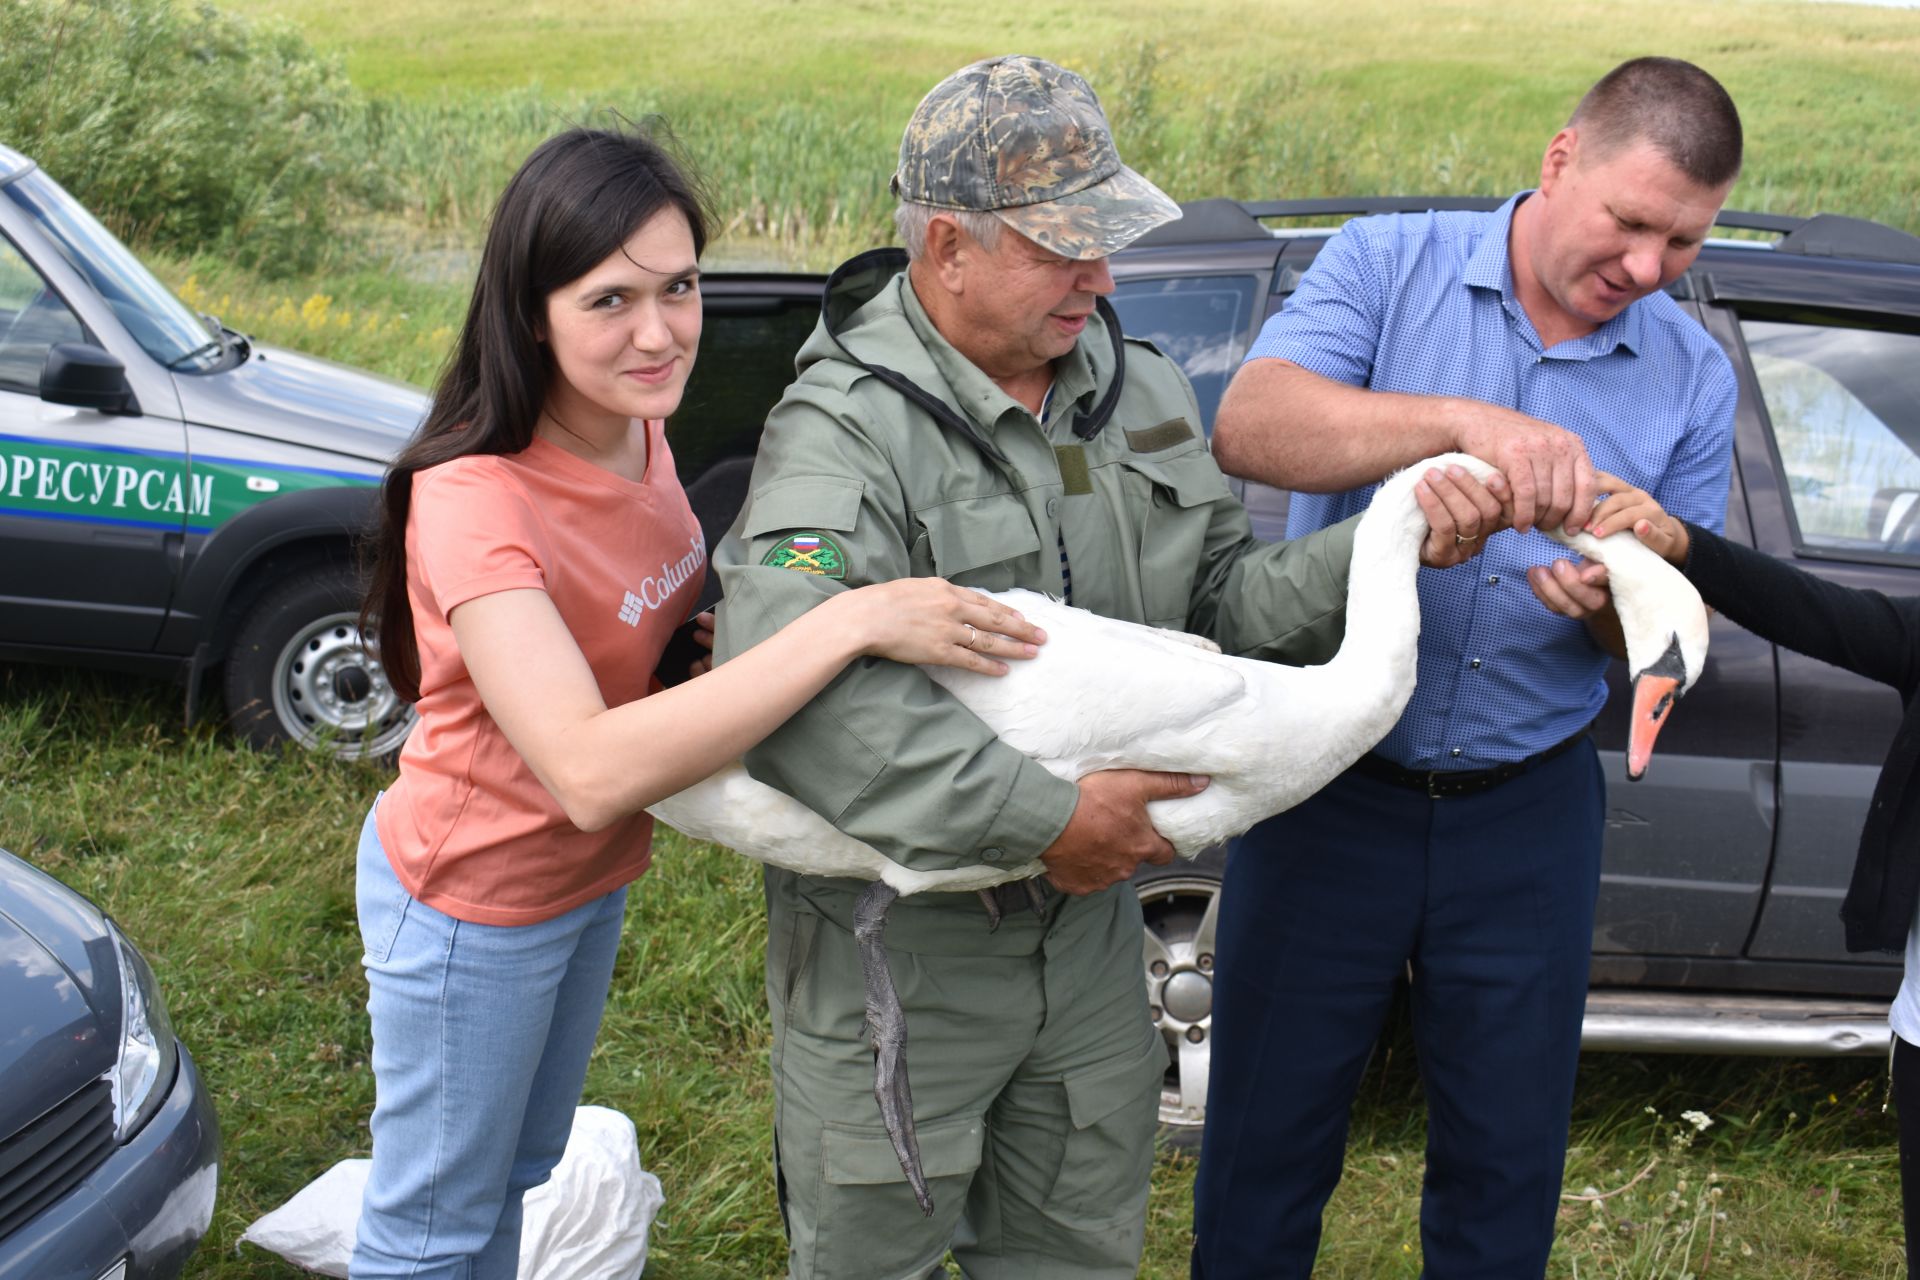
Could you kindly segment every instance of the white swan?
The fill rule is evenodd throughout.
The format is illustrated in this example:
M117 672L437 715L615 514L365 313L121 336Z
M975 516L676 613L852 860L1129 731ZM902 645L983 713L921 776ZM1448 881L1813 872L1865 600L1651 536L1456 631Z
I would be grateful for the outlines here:
M1213 781L1199 796L1150 804L1152 821L1181 856L1190 857L1317 792L1378 742L1398 720L1415 685L1418 627L1417 556L1428 527L1412 490L1428 469L1457 463L1482 479L1495 469L1475 458L1452 453L1395 474L1383 485L1355 533L1344 644L1326 665L1295 667L1222 655L1204 641L1099 616L1024 590L993 593L1049 634L1039 656L995 678L944 666L926 670L1003 739L1063 778L1119 767L1201 774ZM1042 873L1038 860L1014 867L979 865L932 871L911 870L839 830L794 799L752 779L738 763L650 808L655 817L688 834L803 874L883 880L901 893L976 890ZM1698 679L1708 646L1705 610L1689 582L1627 530L1600 541L1584 533L1557 540L1608 567L1636 690L1628 773L1639 777L1670 702Z
M926 670L1003 739L1064 779L1121 767L1207 775L1212 783L1198 796L1150 803L1149 816L1179 854L1188 858L1317 792L1378 742L1398 720L1415 685L1419 610L1416 575L1427 524L1412 491L1427 469L1456 463L1483 480L1495 468L1470 456L1450 453L1414 466L1386 480L1354 533L1344 640L1336 656L1322 666L1299 668L1223 655L1205 641L1093 615L1026 590L993 593L1047 631L1040 655L995 678L940 666ZM911 870L839 830L794 799L756 781L737 763L649 809L677 830L799 873L874 881L855 906L881 1115L919 1205L930 1215L933 1206L920 1167L905 1066L905 1023L881 945L887 905L900 893L977 890L1042 874L1038 859L1010 869L982 864L933 871ZM1608 568L1635 687L1628 773L1640 776L1667 709L1699 677L1707 650L1707 620L1700 598L1687 580L1626 530L1599 541L1584 533L1557 539Z

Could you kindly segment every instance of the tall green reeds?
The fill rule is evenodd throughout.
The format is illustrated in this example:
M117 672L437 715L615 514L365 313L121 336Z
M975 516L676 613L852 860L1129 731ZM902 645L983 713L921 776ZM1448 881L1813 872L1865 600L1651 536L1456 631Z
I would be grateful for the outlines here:
M365 107L336 60L317 55L295 29L283 22L254 22L203 4L191 7L159 0L9 0L0 6L0 142L24 152L80 196L96 214L122 235L195 252L216 248L271 275L311 270L327 250L339 213L377 199L378 175L364 147Z

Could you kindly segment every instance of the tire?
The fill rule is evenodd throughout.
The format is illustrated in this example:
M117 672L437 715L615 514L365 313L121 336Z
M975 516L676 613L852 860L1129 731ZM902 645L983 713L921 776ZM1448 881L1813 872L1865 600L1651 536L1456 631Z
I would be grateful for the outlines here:
M1171 1060L1162 1089L1159 1116L1161 1143L1177 1149L1198 1150L1204 1120L1207 1076L1210 1060L1214 922L1225 859L1224 847L1206 850L1193 861L1146 869L1133 879L1145 921L1144 956L1150 1015L1167 1042Z
M357 576L342 566L308 567L267 591L241 620L225 660L224 691L231 724L246 743L266 750L290 743L346 759L380 759L396 754L414 722L414 709L395 694L357 626L362 587Z

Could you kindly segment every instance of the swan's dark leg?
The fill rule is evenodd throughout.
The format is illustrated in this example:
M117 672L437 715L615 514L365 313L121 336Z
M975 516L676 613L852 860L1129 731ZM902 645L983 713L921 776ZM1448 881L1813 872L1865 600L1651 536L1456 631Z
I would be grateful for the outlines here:
M883 881L875 880L861 895L854 908L854 934L860 953L865 986L867 1027L875 1058L875 1094L889 1138L922 1212L931 1217L933 1206L921 1164L913 1121L913 1108L905 1060L906 1030L904 1015L888 966L883 940L887 909L899 893Z
M978 891L978 896L987 914L990 934L997 931L1002 919L1002 913L995 888L986 888Z
M1043 919L1045 915L1046 895L1038 877L1032 877L1021 882L1026 894L1028 904L1035 915Z

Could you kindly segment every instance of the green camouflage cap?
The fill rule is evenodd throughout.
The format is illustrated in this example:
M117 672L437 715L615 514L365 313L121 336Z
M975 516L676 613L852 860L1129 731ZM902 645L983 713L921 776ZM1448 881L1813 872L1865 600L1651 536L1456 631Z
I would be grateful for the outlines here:
M1182 216L1176 202L1120 161L1106 119L1090 86L1081 76L1040 58L1012 55L976 62L942 81L920 102L905 131L891 190L901 200L944 208L991 212L1010 227L1048 249L1071 259L1089 259L1109 256L1149 230Z

